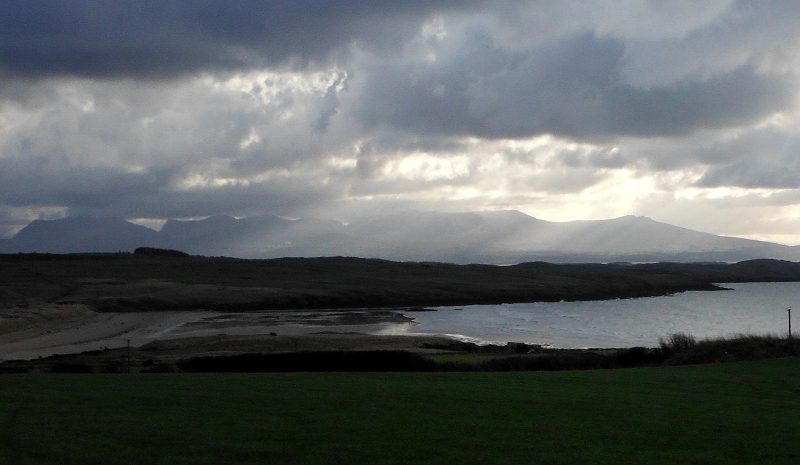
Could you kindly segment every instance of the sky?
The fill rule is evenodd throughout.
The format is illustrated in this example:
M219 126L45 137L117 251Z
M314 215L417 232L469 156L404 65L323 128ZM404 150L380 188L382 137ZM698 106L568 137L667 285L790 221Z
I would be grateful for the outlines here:
M222 214L240 217L269 214L292 218L313 216L347 221L404 209L462 211L517 209L542 220L565 221L639 215L699 231L800 245L800 2L709 0L520 1L244 0L79 0L59 1L9 0L0 11L0 237L9 237L33 220L79 215L121 217L156 229L168 218L193 219Z

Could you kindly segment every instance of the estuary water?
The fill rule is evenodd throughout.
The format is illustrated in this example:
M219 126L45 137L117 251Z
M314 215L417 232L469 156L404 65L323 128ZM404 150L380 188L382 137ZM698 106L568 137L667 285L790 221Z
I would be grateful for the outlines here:
M795 334L800 334L800 283L736 283L720 285L733 290L708 292L687 292L667 296L603 301L476 305L457 307L437 307L436 311L407 313L416 321L398 330L407 334L447 334L464 340L501 343L512 341L546 345L561 348L601 348L642 346L653 347L658 345L659 338L678 332L691 334L698 338L752 334L786 335L788 331L788 308L796 309L797 322Z

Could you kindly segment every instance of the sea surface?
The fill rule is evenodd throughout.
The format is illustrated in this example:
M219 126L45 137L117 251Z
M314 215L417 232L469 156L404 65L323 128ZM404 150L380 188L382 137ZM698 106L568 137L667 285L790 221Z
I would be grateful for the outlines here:
M686 292L668 296L600 301L484 305L474 305L458 307L437 307L436 311L407 313L415 320L412 324L391 327L386 332L412 334L446 334L465 340L488 343L521 342L564 348L610 347L657 346L660 338L679 332L688 333L698 338L733 336L738 334L783 335L788 334L789 318L788 308L796 309L792 317L795 328L794 334L800 334L800 283L737 283L720 285L733 290L708 292Z

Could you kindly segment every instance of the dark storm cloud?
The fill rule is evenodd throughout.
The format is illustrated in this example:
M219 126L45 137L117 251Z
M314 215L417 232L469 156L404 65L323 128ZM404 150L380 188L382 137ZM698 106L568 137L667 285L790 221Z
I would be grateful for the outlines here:
M547 133L578 138L599 138L621 135L643 137L687 134L699 128L716 128L749 122L793 105L791 82L758 73L746 65L705 80L684 80L660 87L640 88L625 83L620 76L625 50L623 41L586 34L569 37L539 48L520 52L509 52L496 46L487 32L473 29L465 31L456 44L445 44L449 52L430 62L383 63L361 71L364 82L354 86L362 93L354 110L366 124L395 126L414 133L472 135L485 138L521 138Z
M466 9L476 2L449 0L419 2L409 1L346 0L338 1L300 0L158 0L126 1L111 0L31 1L5 1L0 11L0 70L8 76L31 77L70 75L86 77L169 77L192 72L248 68L292 62L323 61L354 41L367 48L395 47L411 34L416 33L421 23L431 14L443 9Z
M0 213L4 207L24 207L58 205L65 208L69 214L114 215L128 218L145 217L176 218L222 214L247 216L267 211L286 214L299 211L303 206L323 204L341 196L342 185L332 183L321 185L316 177L308 176L277 177L264 182L193 188L177 187L184 169L176 166L153 167L143 172L131 173L108 167L96 167L59 164L44 158L22 160L18 158L0 159Z
M8 206L59 205L82 209L100 208L116 203L118 198L124 196L138 196L153 192L159 192L169 185L175 173L175 169L163 168L153 168L141 173L126 173L115 168L103 167L78 166L43 157L13 157L0 160L0 199Z
M728 163L718 163L711 166L697 183L698 187L730 187L782 189L800 189L800 135L778 131L764 130L747 134L742 137L713 147L706 150L708 158L718 160L728 159Z

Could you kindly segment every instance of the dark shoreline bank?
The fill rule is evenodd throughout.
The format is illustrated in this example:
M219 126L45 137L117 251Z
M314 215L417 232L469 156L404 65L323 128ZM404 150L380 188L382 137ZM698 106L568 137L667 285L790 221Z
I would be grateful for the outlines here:
M668 263L643 264L553 264L538 262L507 266L403 262L340 257L255 260L185 256L158 256L121 253L62 255L38 254L0 255L0 308L24 308L47 304L85 305L99 312L206 310L225 312L284 310L321 310L399 308L550 301L577 301L658 296L693 290L711 291L722 289L713 283L800 281L800 263L771 260L757 260L732 264L690 264Z
M0 374L39 373L186 373L370 372L467 372L556 371L633 368L737 362L800 356L800 339L775 336L741 335L736 337L698 340L687 334L674 334L662 339L660 346L652 348L638 347L615 349L553 349L534 344L509 343L504 345L480 345L437 337L372 336L352 333L327 334L318 333L292 337L232 337L222 336L179 340L157 341L129 351L122 349L95 350L76 354L58 355L30 360L11 360L0 363Z

